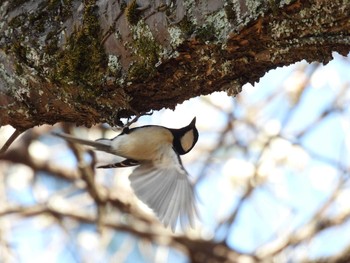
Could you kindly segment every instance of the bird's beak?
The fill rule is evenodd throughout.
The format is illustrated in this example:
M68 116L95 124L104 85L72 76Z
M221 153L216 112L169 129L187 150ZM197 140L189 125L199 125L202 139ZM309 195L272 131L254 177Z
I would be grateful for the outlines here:
M194 127L196 122L196 117L194 117L190 124L189 125L189 126Z

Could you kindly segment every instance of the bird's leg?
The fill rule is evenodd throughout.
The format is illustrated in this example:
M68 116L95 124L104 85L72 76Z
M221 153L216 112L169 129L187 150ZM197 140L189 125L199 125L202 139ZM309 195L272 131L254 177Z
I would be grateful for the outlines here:
M117 126L111 129L115 130L119 130L121 129L123 130L129 128L130 125L136 122L142 116L147 115L151 115L153 114L153 110L152 110L149 112L139 112L131 108L127 109L133 113L135 117L132 118L130 117L127 118L127 122L125 124L120 120L120 116L117 121Z
M135 110L131 109L135 115L135 117L130 120L128 119L127 123L123 126L123 129L127 128L132 124L138 121L138 119L142 116L148 115L152 115L153 114L153 110L152 110L149 112L138 112Z

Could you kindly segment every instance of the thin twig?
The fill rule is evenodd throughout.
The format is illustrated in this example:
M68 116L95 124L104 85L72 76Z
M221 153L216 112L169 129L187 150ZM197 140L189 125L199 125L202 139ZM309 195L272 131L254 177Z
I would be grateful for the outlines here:
M11 145L25 130L16 129L10 137L3 146L0 151L0 155L5 153Z

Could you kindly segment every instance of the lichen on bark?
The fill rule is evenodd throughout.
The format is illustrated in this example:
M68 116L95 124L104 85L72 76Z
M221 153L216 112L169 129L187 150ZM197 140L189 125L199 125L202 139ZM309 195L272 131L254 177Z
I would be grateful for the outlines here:
M96 1L87 1L84 8L82 25L75 27L73 32L66 38L64 49L57 52L51 59L55 61L55 63L51 69L48 77L52 82L62 86L67 85L74 85L83 89L90 89L97 92L105 80L105 74L108 64L108 58L102 44L102 31L99 22L97 11Z

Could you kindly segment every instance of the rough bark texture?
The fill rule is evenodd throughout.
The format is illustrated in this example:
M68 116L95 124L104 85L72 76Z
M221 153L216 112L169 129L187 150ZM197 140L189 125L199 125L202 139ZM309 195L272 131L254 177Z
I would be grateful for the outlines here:
M18 129L25 129L42 124L52 124L62 121L88 126L105 121L113 126L121 115L128 116L134 111L158 110L164 107L171 108L191 97L224 90L235 96L240 91L242 85L248 82L253 83L259 80L268 70L302 60L327 63L332 57L332 50L346 56L350 50L350 1L305 0L291 1L252 1L248 0L224 1L213 0L201 1L182 0L176 1L155 1L137 0L129 1L97 0L29 1L24 0L2 1L0 11L0 126L9 124Z

